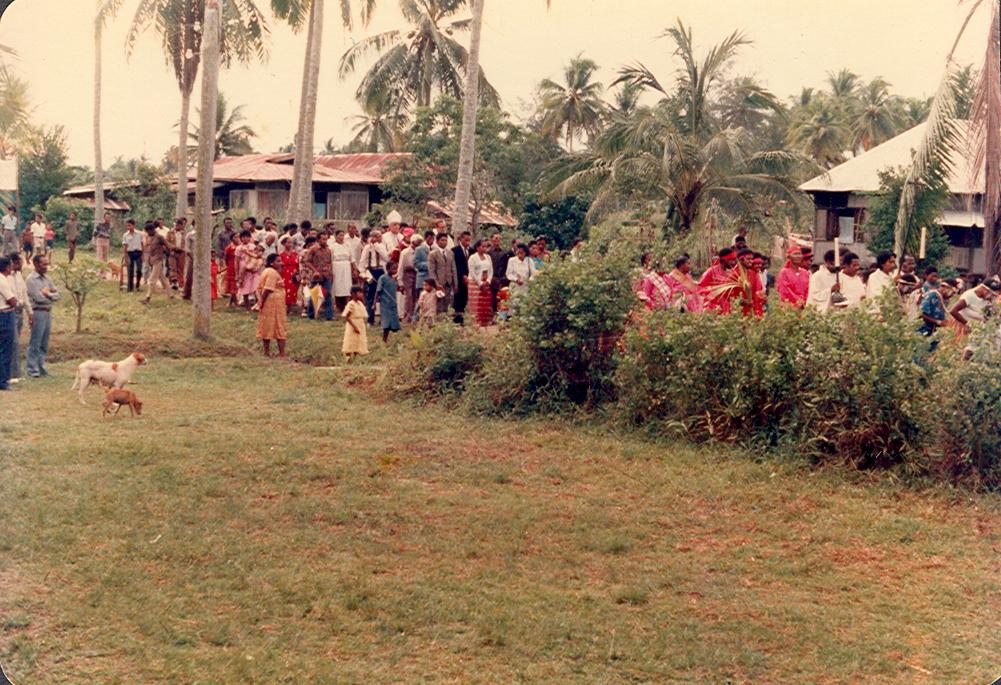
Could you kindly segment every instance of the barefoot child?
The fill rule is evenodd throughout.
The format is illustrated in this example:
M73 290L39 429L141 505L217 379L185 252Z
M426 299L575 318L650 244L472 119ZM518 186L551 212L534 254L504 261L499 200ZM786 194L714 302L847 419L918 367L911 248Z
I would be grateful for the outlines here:
M344 309L342 315L346 322L342 351L347 356L349 364L354 358L357 354L368 355L366 324L368 316L364 301L364 289L358 286L353 286L350 291L350 301Z
M426 278L423 285L423 291L420 296L418 302L418 309L420 326L429 328L433 327L437 308L437 285L435 279L431 278Z
M383 331L383 342L388 343L389 333L400 331L400 324L398 312L398 297L399 287L395 277L398 263L390 261L387 265L386 271L379 279L377 283L376 295L380 306L380 319Z

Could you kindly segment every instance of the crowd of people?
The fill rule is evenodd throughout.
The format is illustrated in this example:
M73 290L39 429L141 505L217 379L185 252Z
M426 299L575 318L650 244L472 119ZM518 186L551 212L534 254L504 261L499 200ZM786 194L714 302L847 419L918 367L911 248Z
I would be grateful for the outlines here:
M499 233L475 242L469 230L452 237L443 220L435 220L424 233L406 225L394 210L380 230L327 223L316 228L308 220L279 227L272 219L243 218L238 228L228 216L214 233L210 276L212 304L222 296L229 307L257 313L257 337L265 355L285 356L289 314L328 322L339 316L345 323L342 351L349 360L369 352L367 328L379 325L384 343L405 324L429 327L442 320L484 328L503 322L510 316L511 302L552 259L545 238L506 243ZM769 270L770 258L750 249L743 229L697 279L689 255L676 259L670 272L660 267L649 253L642 256L635 292L646 309L766 316L771 291L776 291L779 306L823 312L875 305L891 291L922 334L932 336L939 328L954 327L959 337L990 316L1001 294L1001 279L940 278L935 267L918 276L915 257L881 253L867 270L858 255L844 249L827 251L817 265L809 245L791 244L776 278ZM22 378L19 346L26 320L30 330L25 369L30 377L44 376L52 307L60 292L47 274L52 259L53 227L39 215L23 229L30 241L18 243L16 212L11 207L0 222L3 255L0 259L0 390ZM159 289L165 297L192 298L195 232L186 218L178 218L169 229L162 220L148 221L141 228L130 218L121 237L120 278L123 289L140 294L147 305ZM107 212L93 233L96 257L112 267L112 218ZM69 261L73 260L81 228L74 212L65 225ZM34 271L26 278L21 273L29 263ZM580 240L568 254L576 255Z
M500 234L475 242L468 230L453 237L442 219L432 221L428 230L420 232L405 224L397 211L389 212L382 228L340 227L331 222L315 227L310 220L278 226L269 216L259 223L254 216L243 219L238 227L228 216L214 232L210 279L213 303L221 298L231 307L256 312L263 353L270 356L273 342L279 357L284 356L288 333L287 316L297 314L309 319L331 321L338 315L347 323L342 349L349 359L368 352L367 328L379 323L384 343L405 324L433 326L436 320L449 319L457 323L488 327L509 317L510 303L545 266L551 256L545 238L505 245ZM130 217L120 238L120 259L112 258L112 216L107 212L92 233L96 259L119 274L123 290L140 294L146 305L159 293L168 298L192 298L195 228L186 218L178 218L170 228L160 219L145 222L141 227ZM71 262L80 230L75 212L65 226ZM51 260L51 237L47 231L45 241L32 243L33 254ZM8 240L6 219L3 225L4 253L18 254L16 236ZM39 215L27 230L30 235L36 224L52 228ZM16 230L16 213L12 222L11 234Z
M869 269L864 269L860 256L844 248L824 252L821 264L815 264L811 247L795 244L788 247L785 262L775 279L768 270L769 258L748 248L744 232L734 237L733 244L720 250L710 266L697 281L691 272L691 260L687 254L679 258L671 271L655 268L650 254L644 254L641 260L642 275L635 285L635 291L648 310L675 309L690 312L714 311L720 313L739 312L745 316L765 316L771 291L776 289L780 305L796 309L813 308L820 312L849 309L861 306L877 307L887 292L894 293L904 311L923 335L933 336L939 328L953 327L959 337L970 332L970 327L992 315L1001 295L1001 279L940 278L936 268L929 267L919 276L915 257L905 254L898 267L897 256L889 252L879 253Z

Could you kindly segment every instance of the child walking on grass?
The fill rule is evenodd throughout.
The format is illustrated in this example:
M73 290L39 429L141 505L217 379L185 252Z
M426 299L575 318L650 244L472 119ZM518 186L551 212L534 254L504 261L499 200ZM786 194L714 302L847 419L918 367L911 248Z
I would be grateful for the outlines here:
M356 355L368 355L366 323L368 316L364 301L364 290L358 286L353 286L350 291L350 301L344 309L342 315L346 323L342 348L342 351L347 357L350 364Z

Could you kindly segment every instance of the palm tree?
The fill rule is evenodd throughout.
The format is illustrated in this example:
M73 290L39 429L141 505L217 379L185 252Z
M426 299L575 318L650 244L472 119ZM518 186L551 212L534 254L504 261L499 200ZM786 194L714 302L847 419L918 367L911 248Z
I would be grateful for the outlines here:
M218 89L218 82L221 57L221 11L217 0L206 0L201 23L204 38L200 47L204 64L203 71L199 130L205 134L199 142L197 156L197 174L195 220L195 244L194 263L190 268L192 273L193 333L196 338L207 339L211 333L211 245L213 230L212 207L213 176L212 171L218 143L216 135L217 105L225 102Z
M890 84L881 78L877 78L858 90L857 103L851 122L854 148L867 151L873 147L895 136L899 131L901 123L899 104L889 91Z
M131 55L143 33L150 27L158 33L168 63L172 66L181 96L181 113L179 126L177 216L184 216L187 211L187 178L189 172L187 154L191 94L200 66L203 22L206 0L140 0L126 38L126 52ZM221 63L226 66L234 59L244 63L265 56L264 39L268 31L265 20L253 0L226 0L221 11L220 21L223 27L220 45Z
M488 86L482 74L479 61L479 53L485 0L473 0L471 18L469 22L470 36L470 43L465 72L465 90L463 98L463 119L460 142L460 151L452 225L452 230L457 234L466 228L468 211L472 190L475 150L475 133L478 107L481 101L480 86ZM547 9L550 5L552 0L546 0Z
M293 173L287 215L303 218L312 217L312 175L314 163L314 145L316 110L323 30L324 0L271 0L272 9L276 16L285 21L297 32L307 25L307 36L301 89L298 125L292 149L294 154ZM351 0L339 0L342 22L349 29L352 25ZM362 0L361 19L367 24L376 5L376 0Z
M849 146L849 130L844 120L842 111L828 95L814 95L807 105L794 111L788 133L788 142L793 149L809 157L822 167L830 168L843 161L844 157L843 153Z
M30 107L29 86L27 81L17 77L7 65L0 64L0 157L6 158L16 152L17 142L24 134L29 121Z
M847 69L842 69L837 72L829 72L827 80L831 95L836 98L842 100L854 98L860 86L860 77L856 74Z
M634 85L628 83L623 85L615 91L613 98L613 104L612 108L614 113L621 116L629 116L635 113L639 104L639 100L642 93L642 89Z
M469 4L469 0L399 0L401 12L411 26L410 31L392 30L365 38L346 51L340 61L339 74L342 79L354 73L359 63L373 52L380 55L363 77L356 94L359 101L366 101L381 92L389 94L399 110L431 106L435 91L455 97L461 97L467 63L472 63L466 49L452 36L471 28L471 19L455 17ZM479 79L477 85L481 103L490 106L499 106L499 95L478 67Z
M399 152L403 147L404 130L407 124L407 117L393 106L387 94L381 93L362 104L363 114L350 117L348 121L353 121L352 130L354 136L348 148L355 151L372 152Z
M749 131L758 131L764 127L773 115L785 116L785 109L775 96L751 77L740 77L726 83L722 92L717 109L723 127L743 128Z
M592 80L599 66L593 61L579 55L572 59L564 71L564 84L548 79L543 80L539 86L542 97L542 134L555 140L562 135L565 139L569 151L573 151L574 138L584 135L592 136L598 131L605 116L607 107L601 98L603 87L601 83Z
M752 209L760 196L776 196L791 199L796 194L786 170L799 159L793 154L772 150L756 151L752 137L745 128L724 126L713 115L717 86L740 48L749 42L739 31L732 34L699 61L694 54L691 30L680 23L662 35L673 39L683 63L676 82L676 91L669 92L643 64L622 69L617 83L631 83L662 96L657 106L640 108L632 117L617 119L597 137L589 152L553 169L546 181L555 194L566 195L590 188L596 195L588 216L590 221L616 206L616 198L624 192L668 200L668 222L680 233L694 228L706 203L714 200L739 212Z
M215 142L214 151L216 157L232 156L248 154L253 151L251 140L257 136L256 132L244 123L245 119L243 115L244 105L236 106L230 113L224 93L219 92L217 100L215 121ZM189 140L193 143L191 151L197 151L200 138L200 126L195 126L189 134ZM201 113L198 109L199 118Z

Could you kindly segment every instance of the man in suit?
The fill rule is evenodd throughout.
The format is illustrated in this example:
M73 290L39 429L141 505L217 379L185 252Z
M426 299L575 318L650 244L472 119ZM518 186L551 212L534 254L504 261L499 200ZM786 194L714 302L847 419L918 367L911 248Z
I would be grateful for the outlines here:
M459 281L453 252L447 249L448 236L445 232L437 235L435 248L433 248L429 257L429 278L434 279L438 292L443 295L437 299L437 310L439 314L447 313L452 297L452 293L456 290Z
M470 231L462 231L458 243L452 250L454 257L455 267L458 281L455 288L454 307L454 322L460 325L464 324L464 314L468 299L468 288L467 279L469 271L468 264L468 259L471 252L471 243L472 237Z
M508 263L510 258L514 256L514 248L517 244L517 240L513 241L511 249L505 250L503 246L501 234L495 233L491 238L491 244L487 252L492 261L493 271L494 275L491 282L492 307L496 313L497 307L497 296L501 288L501 278L505 277Z

